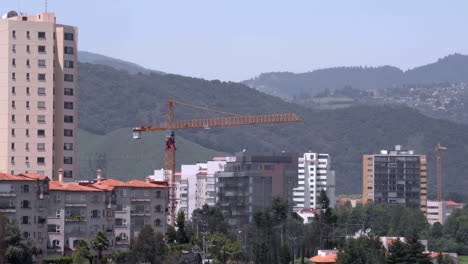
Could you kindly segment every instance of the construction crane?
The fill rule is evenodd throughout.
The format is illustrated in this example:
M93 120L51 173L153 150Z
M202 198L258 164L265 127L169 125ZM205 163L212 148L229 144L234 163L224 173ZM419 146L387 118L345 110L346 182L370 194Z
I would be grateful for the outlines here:
M141 132L158 131L166 131L165 147L164 180L168 182L169 190L169 215L170 223L174 225L175 217L176 202L175 187L176 150L175 141L175 134L173 130L189 128L207 128L222 126L229 126L248 125L273 123L300 122L302 121L299 116L293 113L285 114L261 115L240 115L189 104L172 100L168 100L168 104L167 121L156 127L147 126L137 127L133 129L133 139L141 139ZM173 108L174 104L178 104L214 112L230 115L233 117L230 117L183 120L175 120Z
M443 147L440 143L435 147L435 149L437 153L437 194L438 202L442 202L443 201L442 184L442 158L441 151L447 149L447 147Z

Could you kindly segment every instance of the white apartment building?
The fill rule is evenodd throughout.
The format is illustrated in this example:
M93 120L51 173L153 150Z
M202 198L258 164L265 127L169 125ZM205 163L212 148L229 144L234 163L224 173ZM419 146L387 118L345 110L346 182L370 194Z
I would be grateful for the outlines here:
M56 23L55 13L41 13L34 15L24 15L11 11L0 19L0 171L13 174L22 173L35 173L43 175L58 175L58 168L64 168L64 181L72 181L76 166L75 152L77 125L77 101L76 97L77 79L77 28Z
M336 202L335 199L335 178L334 171L330 168L331 159L329 154L309 153L303 153L303 157L299 158L298 167L298 187L293 189L294 210L309 209L319 209L318 200L320 193L322 190L326 191L330 201L330 206L334 207Z
M224 167L227 162L235 161L235 157L216 157L211 160L204 163L199 163L187 165L181 165L181 172L175 172L176 180L175 184L177 204L176 211L183 210L187 213L187 217L190 218L195 209L200 208L205 204L211 206L215 206L216 202L215 173L218 172L224 171ZM153 181L163 181L164 177L163 170L155 170L153 175L148 176L149 179Z
M436 201L428 200L426 217L429 223L433 224L437 222L444 224L448 216L456 209L462 209L464 204L460 204L452 201L440 201L442 202Z

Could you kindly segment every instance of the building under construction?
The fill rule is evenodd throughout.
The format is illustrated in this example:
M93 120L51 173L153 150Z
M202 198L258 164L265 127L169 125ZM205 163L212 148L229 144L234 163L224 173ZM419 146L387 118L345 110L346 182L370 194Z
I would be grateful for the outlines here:
M224 171L216 173L216 179L217 203L221 208L230 225L233 226L241 227L251 221L253 216L254 212L270 207L272 203L272 198L276 196L282 197L288 201L291 206L293 202L292 190L298 185L298 154L285 152L279 153L258 153L240 152L236 154L236 161L227 163Z
M415 209L421 209L425 214L427 210L427 164L426 155L421 155L417 154L412 150L404 150L401 146L397 145L394 150L381 150L379 154L363 155L363 202L372 201L376 203L393 204L398 204Z

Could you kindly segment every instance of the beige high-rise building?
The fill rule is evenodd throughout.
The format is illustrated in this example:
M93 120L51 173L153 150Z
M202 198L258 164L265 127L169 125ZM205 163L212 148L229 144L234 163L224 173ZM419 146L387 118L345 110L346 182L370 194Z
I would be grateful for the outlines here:
M77 36L77 28L56 23L55 13L40 13L36 15L22 15L11 11L0 19L0 172L15 174L27 172L50 176L58 174L58 168L64 168L64 181L71 181L74 176L76 166L75 151L77 127Z

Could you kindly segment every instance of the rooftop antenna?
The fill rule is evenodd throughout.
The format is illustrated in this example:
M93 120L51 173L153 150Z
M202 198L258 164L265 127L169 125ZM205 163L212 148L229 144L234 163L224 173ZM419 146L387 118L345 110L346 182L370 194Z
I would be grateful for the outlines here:
M48 0L44 0L45 8L45 13L49 12L48 11Z

